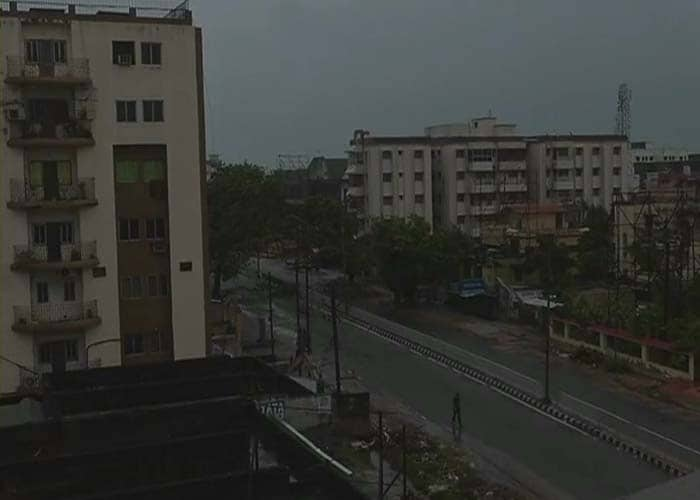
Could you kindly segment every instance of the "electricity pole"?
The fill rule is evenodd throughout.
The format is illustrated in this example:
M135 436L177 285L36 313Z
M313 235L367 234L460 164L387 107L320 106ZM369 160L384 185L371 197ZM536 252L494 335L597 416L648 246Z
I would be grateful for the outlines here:
M338 337L337 316L336 301L335 290L335 286L331 286L331 312L332 318L333 338L333 342L335 366L336 389L336 393L340 395L341 389L340 369L339 360L339 350Z
M554 242L553 236L549 242L547 253L547 286L545 287L546 299L546 311L543 320L545 331L545 352L545 391L543 401L546 405L551 403L550 395L550 323L551 301L551 287L552 283L551 258L552 246Z
M304 340L306 345L305 346L307 353L311 353L311 342L310 319L310 312L309 289L309 267L308 262L305 266L305 305L306 327L306 337Z
M299 285L299 268L298 259L295 262L295 289L296 311L297 340L297 353L298 355L301 351L302 344L301 339L301 327L300 308Z
M271 353L273 360L275 357L275 341L273 325L273 317L272 294L272 282L271 273L268 272L268 299L269 321L270 332L271 348Z

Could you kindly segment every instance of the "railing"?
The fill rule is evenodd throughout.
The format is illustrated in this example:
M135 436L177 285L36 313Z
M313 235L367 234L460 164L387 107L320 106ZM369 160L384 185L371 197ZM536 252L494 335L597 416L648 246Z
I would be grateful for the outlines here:
M493 171L494 167L494 161L470 161L468 165L468 170L476 172L486 172Z
M60 249L60 258L56 259L49 259L48 248L46 245L14 245L14 260L15 264L29 264L55 262L75 262L93 260L97 260L96 241L91 241L77 243L61 244Z
M95 178L79 178L77 184L65 185L60 185L58 189L58 200L47 199L44 187L42 186L32 187L22 179L10 179L10 198L11 202L20 204L25 203L48 201L96 201L95 194Z
M13 306L15 325L24 325L28 326L32 323L54 323L68 321L78 321L98 318L98 309L96 300L85 302L44 303L28 306Z
M49 119L45 120L36 120L30 119L18 120L13 123L10 128L10 140L25 139L54 139L58 140L67 139L92 139L92 133L86 120L80 120L73 118L68 118L66 121L62 120L53 121Z
M29 62L18 56L7 56L7 78L15 79L38 80L72 80L87 81L90 77L89 60L86 58L70 58L66 62L46 63Z
M498 166L500 171L522 171L526 170L526 165L525 161L499 161Z

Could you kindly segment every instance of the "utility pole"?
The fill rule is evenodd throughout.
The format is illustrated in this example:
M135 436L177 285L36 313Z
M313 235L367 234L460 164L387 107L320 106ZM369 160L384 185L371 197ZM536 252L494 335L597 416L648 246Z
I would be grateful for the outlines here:
M341 389L340 369L339 360L339 348L338 337L337 316L335 286L331 286L331 312L332 318L333 338L333 342L335 366L336 389L336 393L340 395Z
M407 444L406 437L406 428L405 423L402 427L402 495L401 500L407 500L407 453L406 448Z
M309 289L309 267L308 262L305 266L305 305L306 327L305 348L307 353L311 353L311 341L310 318L310 312Z
M270 333L271 349L271 353L273 360L275 357L275 341L273 323L273 316L272 293L272 281L271 274L272 273L268 272L268 300L269 322Z
M670 262L670 243L668 240L668 234L665 243L665 259L664 282L664 309L663 316L664 326L666 326L668 322L669 316L669 278L670 268L669 270Z
M378 500L382 500L384 496L383 473L383 417L382 412L378 412L378 462Z
M299 264L297 259L295 262L295 289L296 311L297 340L297 354L300 354L302 345L301 338L301 327L300 308L299 285Z
M550 393L550 327L551 295L551 282L552 278L551 265L551 258L552 246L554 243L554 237L552 237L549 243L547 253L547 270L548 276L547 281L547 285L545 289L546 296L546 310L543 323L544 323L546 344L545 349L545 392L543 400L545 404L551 404Z

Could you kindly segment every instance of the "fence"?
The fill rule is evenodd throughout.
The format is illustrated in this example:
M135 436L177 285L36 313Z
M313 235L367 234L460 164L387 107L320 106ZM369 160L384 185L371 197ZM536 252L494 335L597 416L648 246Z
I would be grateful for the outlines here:
M47 199L45 191L43 186L37 186L33 187L21 179L14 178L10 180L10 200L14 203L27 203L47 201L95 201L95 178L79 178L77 184L59 185L58 192L58 200Z
M96 241L91 241L87 242L60 244L60 258L56 261L65 263L92 260L97 260ZM15 264L20 265L51 262L48 253L48 247L45 245L14 245L14 260Z
M585 326L572 321L560 318L552 318L550 329L550 334L554 339L567 344L588 349L634 364L662 372L668 375L694 381L695 377L695 354L691 352L682 352L677 350L672 343L650 338L637 338L623 330L611 328L599 325Z
M7 71L6 75L8 78L23 79L44 79L48 78L65 79L86 80L90 78L89 60L86 58L69 58L65 62L47 63L29 62L18 56L7 56Z
M27 325L31 323L48 323L66 321L77 321L97 318L98 314L97 301L93 300L94 301L82 302L46 303L34 304L30 306L14 306L14 314L15 324L20 325Z

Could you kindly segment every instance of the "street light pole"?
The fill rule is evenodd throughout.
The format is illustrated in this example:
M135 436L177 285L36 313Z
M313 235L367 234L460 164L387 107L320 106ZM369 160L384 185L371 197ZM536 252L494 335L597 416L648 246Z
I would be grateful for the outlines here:
M552 237L549 243L547 251L547 271L548 275L547 284L545 291L546 295L546 310L543 322L545 330L545 385L543 402L546 404L551 404L550 393L550 344L551 340L550 335L551 328L550 323L551 301L551 284L552 279L551 262L551 257L552 247L554 244L554 237Z
M299 266L298 259L295 263L295 289L296 311L297 340L297 354L301 353L301 327L300 308L299 285Z
M304 340L306 345L305 346L307 353L311 353L311 342L310 319L310 313L309 290L309 267L308 262L305 267L305 305L306 327L306 337Z

